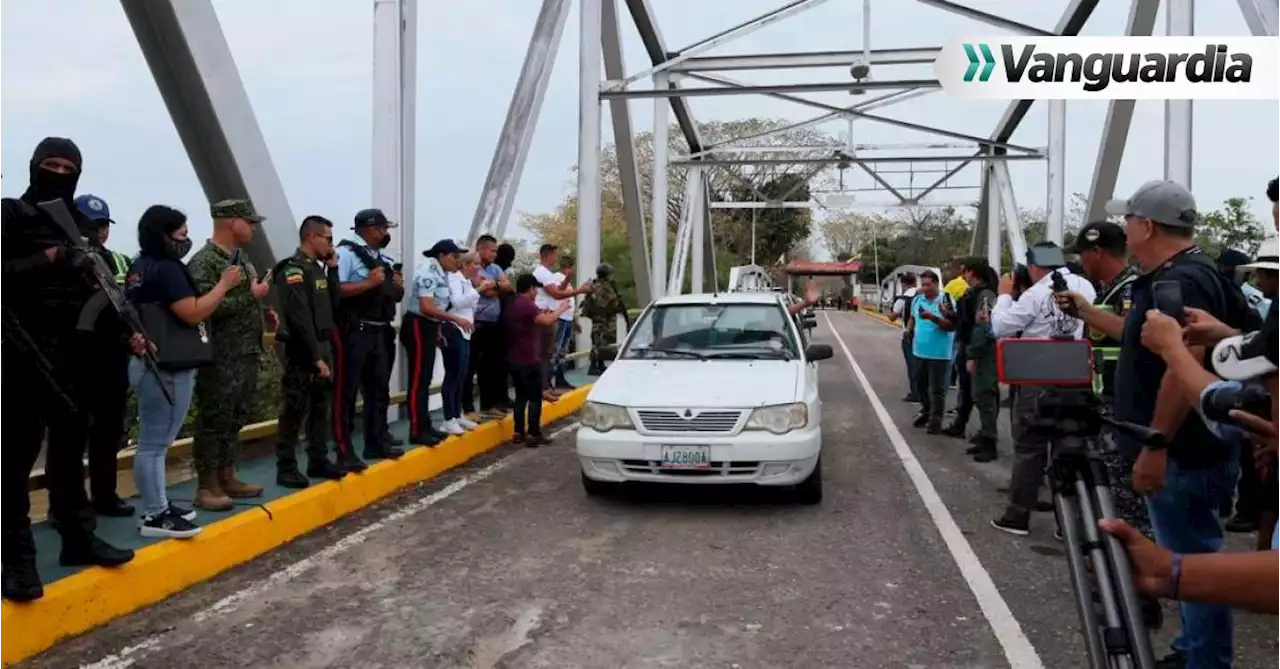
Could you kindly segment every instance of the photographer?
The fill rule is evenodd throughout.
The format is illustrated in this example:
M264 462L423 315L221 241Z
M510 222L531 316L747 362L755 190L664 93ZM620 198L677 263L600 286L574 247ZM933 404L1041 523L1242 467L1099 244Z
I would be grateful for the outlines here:
M1148 312L1155 307L1155 282L1176 282L1183 305L1203 310L1237 328L1244 321L1244 296L1220 274L1215 263L1194 244L1194 227L1198 216L1194 197L1181 185L1168 181L1152 181L1140 186L1130 198L1107 202L1107 214L1124 216L1128 249L1145 273L1132 283L1132 307L1124 318L1094 307L1086 296L1065 294L1088 325L1122 342L1115 372L1114 418L1150 427L1168 437L1167 449L1144 447L1125 437L1117 439L1126 457L1134 457L1133 488L1147 494L1151 522L1160 544L1180 553L1212 553L1220 549L1224 536L1218 510L1230 496L1239 472L1233 444L1218 437L1204 423L1178 389L1178 378L1155 352L1142 345L1141 331ZM1169 663L1184 662L1188 666L1229 666L1232 650L1231 614L1226 607L1192 604L1182 606L1182 634L1174 641ZM1194 359L1203 360L1204 350L1199 345L1190 350Z
M1051 242L1043 242L1033 246L1027 253L1027 272L1032 282L1015 301L1012 295L1015 283L1012 274L1007 274L1000 279L997 301L990 315L991 332L995 338L1081 338L1084 324L1078 319L1064 314L1055 303L1052 287L1055 275L1061 277L1069 289L1093 301L1094 289L1090 282L1066 269L1061 249ZM1010 482L1009 503L1002 517L991 521L992 527L1016 535L1028 535L1031 510L1035 508L1046 464L1049 444L1040 436L1034 436L1022 425L1039 413L1038 402L1046 388L1024 384L1018 388L1011 412L1014 417L1014 464Z

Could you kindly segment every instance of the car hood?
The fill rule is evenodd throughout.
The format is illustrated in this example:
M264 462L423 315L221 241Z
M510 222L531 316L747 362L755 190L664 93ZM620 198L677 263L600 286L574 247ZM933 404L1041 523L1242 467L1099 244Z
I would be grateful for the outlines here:
M616 360L593 385L588 397L590 401L633 407L755 407L795 402L803 363L799 361L757 360Z

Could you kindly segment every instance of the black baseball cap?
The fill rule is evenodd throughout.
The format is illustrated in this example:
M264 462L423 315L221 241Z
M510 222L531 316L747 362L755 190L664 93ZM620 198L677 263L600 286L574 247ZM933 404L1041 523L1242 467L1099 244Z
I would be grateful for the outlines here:
M391 228L398 227L398 224L389 220L381 209L373 208L369 208L358 211L354 218L354 223L353 230L356 230L368 227L384 227Z
M542 284L530 273L525 273L517 277L516 284L516 293L523 293L532 288L541 288Z
M437 258L442 255L459 254L467 252L469 250L459 247L454 241L447 239L442 239L435 244L430 248L423 252L424 256L433 258Z
M1126 231L1119 225L1108 221L1095 221L1087 224L1080 230L1073 243L1066 251L1070 253L1079 254L1092 249L1115 250L1125 250L1127 243Z

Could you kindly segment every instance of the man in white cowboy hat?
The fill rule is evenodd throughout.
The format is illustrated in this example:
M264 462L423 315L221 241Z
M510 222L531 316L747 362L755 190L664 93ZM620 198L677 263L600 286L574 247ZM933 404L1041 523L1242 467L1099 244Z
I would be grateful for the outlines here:
M1254 284L1257 290L1257 294L1247 294L1250 307L1257 310L1265 321L1277 291L1277 278L1280 273L1280 264L1277 260L1277 254L1280 241L1275 237L1271 237L1263 242L1255 261L1238 266L1237 270L1246 271L1252 271L1254 275Z

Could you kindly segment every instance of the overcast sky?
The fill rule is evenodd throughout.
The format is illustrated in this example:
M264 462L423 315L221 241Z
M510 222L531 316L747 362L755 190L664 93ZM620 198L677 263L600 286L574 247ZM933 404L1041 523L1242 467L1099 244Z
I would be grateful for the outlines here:
M195 238L208 235L204 197L118 2L107 0L3 0L0 22L0 74L2 78L0 162L4 195L17 196L25 188L29 153L40 138L50 135L72 136L83 149L86 171L79 190L103 196L124 225L112 240L121 250L134 251L133 224L144 207L159 201L191 212ZM295 216L319 212L342 224L370 201L372 2L364 0L214 0L220 19ZM417 238L423 247L438 237L466 235L540 3L535 0L420 1L419 31ZM1202 210L1215 209L1227 196L1255 196L1254 211L1265 217L1264 183L1276 175L1280 120L1277 102L1219 101L1196 103L1194 190ZM577 150L577 8L569 20L516 203L517 211L547 212L567 194ZM861 1L835 0L715 50L719 53L860 49ZM999 30L908 0L875 0L873 48L936 46L956 37L1000 35ZM674 50L782 4L782 0L650 0L669 47ZM887 110L894 117L981 136L990 134L1006 103L995 101L954 101L937 93ZM1125 191L1162 174L1163 104L1139 101L1117 190ZM1067 191L1086 192L1096 159L1106 102L1072 102L1068 106ZM806 107L753 96L693 100L693 113L702 120L765 116L798 120L812 116ZM971 0L971 5L1051 29L1066 3L1058 0ZM1248 35L1235 2L1198 3L1198 35ZM1019 206L1043 208L1046 191L1043 163L1014 163L1011 167ZM1121 35L1129 2L1104 0L1083 32L1090 35ZM920 142L930 138L910 131L860 121L854 134L858 142ZM841 70L817 70L799 74L781 72L734 75L757 83L846 79ZM1036 105L1012 141L1037 147L1046 144L1045 105ZM638 36L623 12L627 70L638 71L645 63ZM632 102L636 132L652 128L651 102ZM811 94L815 100L848 105L848 94ZM957 175L952 184L977 184L976 169ZM975 191L951 190L947 199L973 201ZM835 135L845 130L840 122L826 127ZM870 186L865 174L854 185Z

